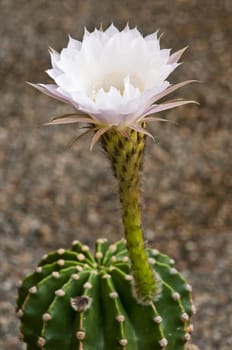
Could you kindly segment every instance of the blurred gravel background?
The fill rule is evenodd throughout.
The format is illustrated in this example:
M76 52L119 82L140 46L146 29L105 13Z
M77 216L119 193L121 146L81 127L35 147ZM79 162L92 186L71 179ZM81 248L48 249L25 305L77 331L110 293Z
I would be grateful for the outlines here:
M57 247L68 247L73 239L79 239L93 247L95 238L104 236L113 241L122 236L117 188L108 163L98 146L90 153L88 139L83 139L71 150L67 149L68 142L79 133L76 126L37 128L52 116L72 111L70 108L39 93L26 85L23 81L40 82L49 81L44 72L50 65L47 49L50 45L58 51L67 44L67 33L77 38L81 38L84 26L91 30L102 22L106 26L113 22L122 29L128 20L131 26L136 25L145 35L158 29L166 34L162 37L162 47L171 47L175 50L190 45L184 57L185 64L172 75L172 82L182 81L186 79L197 79L203 82L185 88L175 95L199 101L200 107L193 105L179 108L162 115L178 122L178 126L156 123L151 127L157 142L148 141L144 171L144 228L147 242L176 259L178 268L182 269L193 286L198 313L195 317L194 341L203 350L230 350L232 346L232 237L232 197L232 162L231 115L232 67L231 63L232 45L232 2L228 0L198 0L90 1L0 0L0 60L1 92L0 115L0 221L1 228L0 273L0 346L2 350L23 349L17 338L18 321L15 316L14 309L18 280L34 268L41 255Z

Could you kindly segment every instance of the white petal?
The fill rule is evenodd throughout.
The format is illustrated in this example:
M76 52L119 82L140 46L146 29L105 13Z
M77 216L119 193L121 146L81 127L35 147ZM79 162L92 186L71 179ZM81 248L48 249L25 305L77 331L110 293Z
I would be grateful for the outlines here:
M60 75L64 73L60 70L55 68L50 69L46 70L46 72L53 80L57 80L55 79Z
M75 108L78 110L78 105L72 99L67 96L66 96L59 91L59 87L57 85L53 84L35 84L28 82L29 85L32 86L41 92L47 95L65 103L70 104Z
M143 38L147 41L158 42L159 44L158 35L158 31L155 32L144 37L146 38Z
M169 59L168 63L170 64L178 62L181 57L186 50L187 50L188 46L187 46L182 49L172 54Z
M105 35L106 33L107 37L110 37L119 32L119 30L115 27L113 23L105 30Z
M163 62L168 63L170 64L169 60L170 52L172 50L168 49L163 49L161 50L160 51L160 57L162 58ZM175 63L174 61L173 63Z
M64 73L63 73L59 75L54 79L58 86L60 86L60 87L68 92L73 90L75 87L75 83L70 76Z
M126 78L125 76L123 83L124 81L124 86L123 99L125 102L133 100L138 97L141 96L141 92L140 92L139 88L137 88L133 85L132 85L130 81L130 77L128 75Z
M51 60L52 66L52 67L57 68L58 68L57 63L59 62L60 58L60 54L58 52L51 48L49 48L49 52Z
M76 50L78 50L79 51L81 47L82 43L79 41L75 39L73 39L69 34L69 40L68 44L67 49Z

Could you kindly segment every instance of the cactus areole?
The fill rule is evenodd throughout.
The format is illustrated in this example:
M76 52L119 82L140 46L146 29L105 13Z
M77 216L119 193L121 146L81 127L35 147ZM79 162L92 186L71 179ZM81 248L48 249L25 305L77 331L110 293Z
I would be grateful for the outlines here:
M143 237L141 211L141 173L146 136L152 136L146 129L146 124L151 121L163 119L148 115L194 101L174 101L157 105L157 101L190 81L177 84L170 87L165 79L178 65L178 61L184 49L170 55L170 50L160 50L157 33L144 38L136 29L125 28L121 33L112 25L105 32L96 30L92 33L86 32L82 43L70 38L68 47L59 54L51 50L53 68L47 72L55 81L57 85L33 85L43 92L73 106L78 113L53 119L50 124L87 123L88 132L94 132L90 148L99 140L112 166L113 172L118 183L125 239L110 245L106 239L97 240L95 255L91 253L89 247L74 241L71 250L60 249L45 256L32 274L26 277L19 288L19 294L17 302L17 314L21 321L20 339L27 344L27 350L45 349L50 350L185 350L193 329L190 318L194 310L191 300L191 288L173 265L173 261L157 251L145 247ZM142 67L133 66L131 59L136 47L142 49L136 51ZM112 43L116 44L115 65L112 69L111 59L107 56L112 50ZM92 74L85 78L81 67L86 67L86 61ZM93 54L93 48L101 48L104 53Z

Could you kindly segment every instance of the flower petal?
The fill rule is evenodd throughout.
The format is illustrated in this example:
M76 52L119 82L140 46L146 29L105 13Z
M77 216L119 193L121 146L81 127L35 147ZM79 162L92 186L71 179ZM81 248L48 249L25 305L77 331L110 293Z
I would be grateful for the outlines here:
M174 121L162 118L156 117L146 117L142 119L142 121L147 123L148 122L158 121L165 122L175 123Z
M69 36L69 40L68 44L67 49L78 50L80 50L82 44L81 42L77 40L72 38L70 34Z
M109 130L109 127L103 127L105 128L101 128L97 130L93 137L91 141L90 150L92 150L97 141L98 141L103 134Z
M170 109L187 104L192 103L198 104L197 103L197 102L193 100L190 100L186 101L179 101L167 103L165 103L158 105L154 105L150 107L150 109L143 115L146 116L155 113L157 113L166 110Z
M40 84L42 83L35 84L28 82L26 83L35 88L46 95L47 95L65 103L73 105L74 108L78 109L78 106L70 97L66 96L59 91L58 92L59 87L57 85L53 84Z
M187 50L188 46L185 47L174 53L169 57L168 63L171 64L178 62L181 57L186 50Z
M45 125L54 125L63 124L80 123L95 123L95 121L89 117L85 117L71 116L69 118L68 114L67 116L63 116L54 118L54 119L49 122L45 123Z
M154 96L153 103L154 103L164 97L178 89L190 83L196 82L196 80L189 80L187 81L186 81L172 85L168 88L162 92Z
M154 140L154 138L152 134L150 133L145 129L144 128L137 124L131 124L130 127L130 129L132 129L140 133L142 133L148 136Z

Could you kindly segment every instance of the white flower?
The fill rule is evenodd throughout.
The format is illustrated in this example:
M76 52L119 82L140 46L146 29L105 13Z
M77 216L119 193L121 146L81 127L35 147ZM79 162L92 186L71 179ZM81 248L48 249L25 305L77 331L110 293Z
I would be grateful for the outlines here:
M157 32L144 37L136 28L130 29L128 25L120 32L113 24L104 31L96 29L91 33L85 30L82 42L69 37L68 47L62 50L60 54L52 49L50 51L52 68L46 71L56 84L30 84L42 92L48 95L71 105L76 109L77 113L67 115L53 119L49 124L85 123L91 124L95 134L92 140L91 148L103 134L111 127L117 128L123 134L127 128L133 129L151 136L141 125L148 122L165 119L149 116L156 113L195 101L174 100L158 104L158 100L192 81L186 81L172 86L166 79L179 65L179 60L186 48L180 50L172 54L170 49L161 49Z

